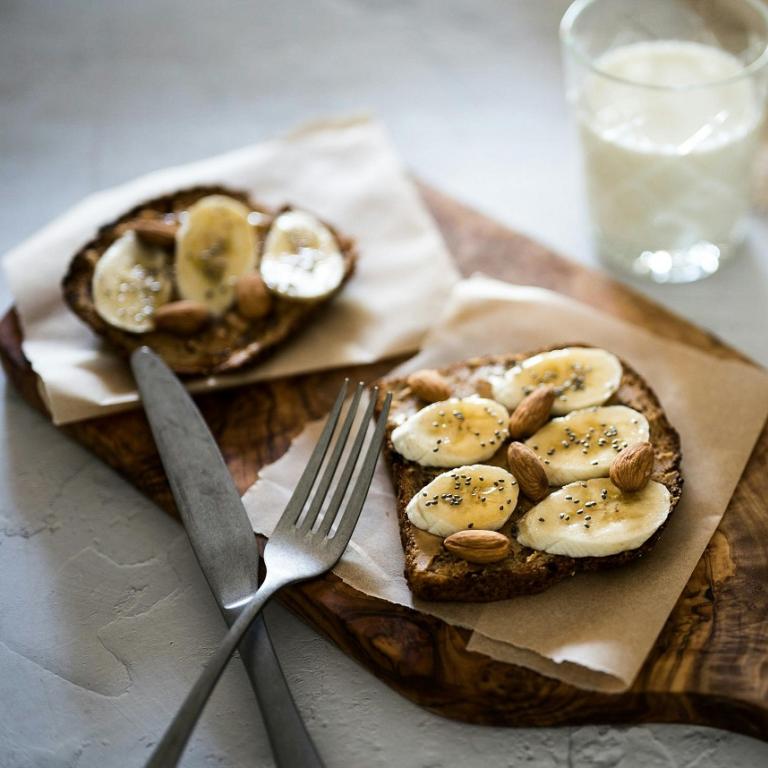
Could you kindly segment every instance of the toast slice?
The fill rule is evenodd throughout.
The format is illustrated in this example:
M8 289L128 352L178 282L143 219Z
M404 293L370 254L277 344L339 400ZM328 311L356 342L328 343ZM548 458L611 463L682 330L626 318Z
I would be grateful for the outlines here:
M156 351L175 372L186 375L206 375L227 372L255 362L296 333L341 290L353 273L357 257L354 243L326 223L338 242L344 261L345 270L343 280L333 293L317 301L294 301L278 296L273 297L272 308L268 315L259 319L246 319L233 308L193 336L183 337L167 332L132 333L110 325L96 311L91 286L96 263L106 250L124 231L127 223L138 219L162 222L166 216L180 213L202 197L217 194L226 195L242 202L254 211L264 214L259 226L259 247L263 246L264 236L274 215L282 211L274 212L250 200L246 193L217 186L200 186L150 200L125 213L115 221L100 228L96 236L76 253L63 280L62 287L66 303L93 331L104 338L118 351L126 356L139 346L147 345Z
M656 395L642 377L622 360L622 376L619 388L606 405L626 405L642 413L648 419L655 458L652 479L666 486L671 496L671 510L666 522L640 547L609 556L576 558L534 550L520 545L514 537L516 522L534 505L521 494L516 508L501 531L512 539L509 555L502 561L483 565L470 563L448 552L443 546L442 538L419 529L410 522L406 514L406 506L412 497L444 470L425 467L405 459L394 450L390 436L398 419L418 411L426 404L413 395L405 379L389 378L379 382L380 392L393 391L393 398L384 450L395 492L401 540L405 554L405 576L414 595L424 600L479 602L500 600L543 591L560 581L581 571L592 571L620 566L640 558L650 551L660 536L681 496L683 481L680 468L682 455L678 433L670 424ZM488 378L535 354L564 346L587 346L582 344L567 344L526 353L482 357L455 364L439 371L451 385L452 396L463 397L476 393ZM488 463L506 467L506 442Z

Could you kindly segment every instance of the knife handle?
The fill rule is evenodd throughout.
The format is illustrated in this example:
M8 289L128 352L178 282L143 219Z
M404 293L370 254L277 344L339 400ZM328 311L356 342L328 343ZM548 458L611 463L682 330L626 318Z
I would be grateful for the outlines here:
M256 696L266 728L276 765L280 768L325 768L323 763L308 733L296 706L271 641L264 617L260 615L245 635L238 648Z

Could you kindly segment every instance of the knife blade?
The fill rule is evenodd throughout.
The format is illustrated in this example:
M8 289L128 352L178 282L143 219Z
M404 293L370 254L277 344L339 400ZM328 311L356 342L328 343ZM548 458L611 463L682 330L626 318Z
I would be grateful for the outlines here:
M148 420L178 509L198 561L227 624L236 620L243 605L258 587L259 554L252 529L238 492L210 430L183 385L161 358L147 347L141 347L131 355L131 365ZM323 765L293 700L263 619L258 619L241 643L239 650L258 701L276 763L280 767Z

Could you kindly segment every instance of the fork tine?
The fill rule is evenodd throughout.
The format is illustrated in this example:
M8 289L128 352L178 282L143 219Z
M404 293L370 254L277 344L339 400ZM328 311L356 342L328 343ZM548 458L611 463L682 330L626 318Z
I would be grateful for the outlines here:
M353 400L349 407L345 420L335 442L332 452L321 479L316 489L309 509L304 519L299 526L300 532L305 532L311 529L316 520L326 496L345 446L358 409L359 403L364 387L361 381L357 386Z
M375 387L372 392L364 416L340 479L321 524L318 529L318 536L327 536L337 515L361 452L370 421L378 396L378 387ZM389 394L384 407L388 413L390 398ZM385 411L381 410L383 416ZM377 448L374 452L378 454Z
M336 532L333 537L333 541L344 548L350 539L365 502L373 476L388 420L388 414L393 393L388 392L366 455L361 469L346 508L343 512Z
M378 395L378 387L373 388L364 415L340 478L322 521L317 532L320 537L327 536L337 514L352 476L356 463L359 458Z
M318 474L336 426L347 391L348 379L345 379L330 413L317 444L303 473L286 507L277 524L276 529L285 525L293 525L298 518L308 497L315 480Z

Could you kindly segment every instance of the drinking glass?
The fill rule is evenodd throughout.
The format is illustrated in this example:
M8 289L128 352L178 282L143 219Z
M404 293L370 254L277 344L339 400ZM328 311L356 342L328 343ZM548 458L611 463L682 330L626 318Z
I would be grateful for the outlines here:
M768 10L755 0L576 0L564 14L560 31L568 96L581 139L592 228L597 252L604 261L657 282L690 282L711 274L738 250L744 239L752 189L752 172L763 117L768 77Z

